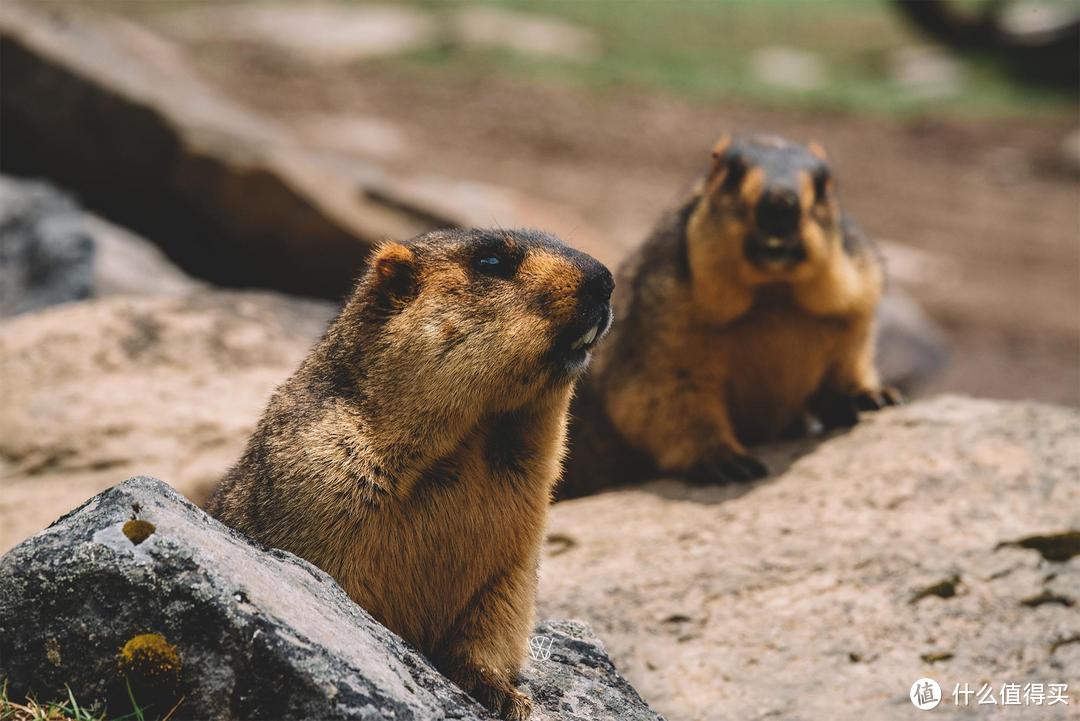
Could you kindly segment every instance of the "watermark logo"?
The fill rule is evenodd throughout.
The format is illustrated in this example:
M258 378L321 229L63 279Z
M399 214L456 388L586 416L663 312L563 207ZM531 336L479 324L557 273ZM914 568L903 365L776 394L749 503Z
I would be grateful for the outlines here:
M529 649L529 654L532 660L537 661L545 661L550 658L552 646L552 638L545 636L531 636L528 641Z
M956 683L952 692L952 704L957 707L989 705L1006 707L1011 706L1039 706L1070 705L1070 697L1068 683L1030 682L1026 683L1010 682L1002 683L998 689L991 683L970 684L971 683ZM909 697L913 705L920 710L932 710L944 701L941 687L935 680L928 678L919 678L910 688Z
M942 699L942 694L940 685L934 680L929 678L920 678L910 687L909 697L913 705L920 710L930 710L936 708L940 703Z

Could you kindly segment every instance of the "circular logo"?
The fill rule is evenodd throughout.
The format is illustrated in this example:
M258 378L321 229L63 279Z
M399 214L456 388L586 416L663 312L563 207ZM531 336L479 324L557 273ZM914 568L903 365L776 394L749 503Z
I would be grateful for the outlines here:
M942 697L940 685L935 680L928 678L921 678L912 684L909 694L909 697L913 705L920 710L930 710L935 708L940 704Z

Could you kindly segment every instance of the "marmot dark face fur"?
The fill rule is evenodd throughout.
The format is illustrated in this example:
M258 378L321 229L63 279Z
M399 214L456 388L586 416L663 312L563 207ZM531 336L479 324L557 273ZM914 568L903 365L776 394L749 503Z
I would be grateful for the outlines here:
M381 247L338 318L296 373L276 391L241 460L222 481L207 505L211 514L265 544L293 552L327 571L375 618L423 651L438 668L489 708L509 719L526 718L531 702L513 686L532 626L538 556L553 486L559 474L571 387L609 323L612 277L599 262L538 231L443 231Z
M674 474L704 481L747 480L765 475L766 467L747 452L745 445L774 438L797 426L809 409L828 427L854 424L857 412L896 403L899 395L881 387L873 358L873 321L884 283L883 267L874 245L841 213L824 151L817 145L805 147L770 136L744 139L723 138L714 148L711 168L685 203L663 219L648 239L621 267L614 305L617 322L610 341L601 348L574 404L570 456L561 496L581 495L612 482L635 480L645 474Z

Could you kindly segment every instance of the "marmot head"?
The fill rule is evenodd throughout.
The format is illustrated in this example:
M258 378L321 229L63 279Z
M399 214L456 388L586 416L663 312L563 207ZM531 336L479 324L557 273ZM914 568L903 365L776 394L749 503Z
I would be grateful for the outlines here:
M377 250L353 297L360 305L365 330L361 339L366 374L373 388L393 389L421 405L427 401L449 404L479 404L490 410L512 410L545 390L566 389L585 368L591 352L611 323L610 296L615 282L607 268L593 258L567 246L551 235L533 230L466 230L433 232L402 243L387 243Z
M829 167L823 149L815 143L804 146L776 137L759 136L748 138L722 137L713 149L713 164L704 184L703 195L719 237L712 237L707 242L719 244L711 250L698 248L699 255L726 263L737 259L742 277L751 283L771 283L798 280L811 275L842 248L839 214Z

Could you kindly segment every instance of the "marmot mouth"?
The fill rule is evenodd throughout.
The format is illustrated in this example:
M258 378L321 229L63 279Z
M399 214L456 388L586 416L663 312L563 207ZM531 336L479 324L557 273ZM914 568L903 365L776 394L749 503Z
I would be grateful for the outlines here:
M572 325L558 337L554 345L553 350L558 362L568 370L574 370L585 365L590 353L603 337L611 322L611 311L609 302L592 306L582 319Z
M753 235L747 238L744 247L744 252L746 259L760 267L771 268L792 266L806 259L806 253L804 245L798 237L788 238L783 238L772 236L765 237Z
M600 329L600 323L598 322L571 344L571 349L574 350L584 349L589 350L594 344Z

